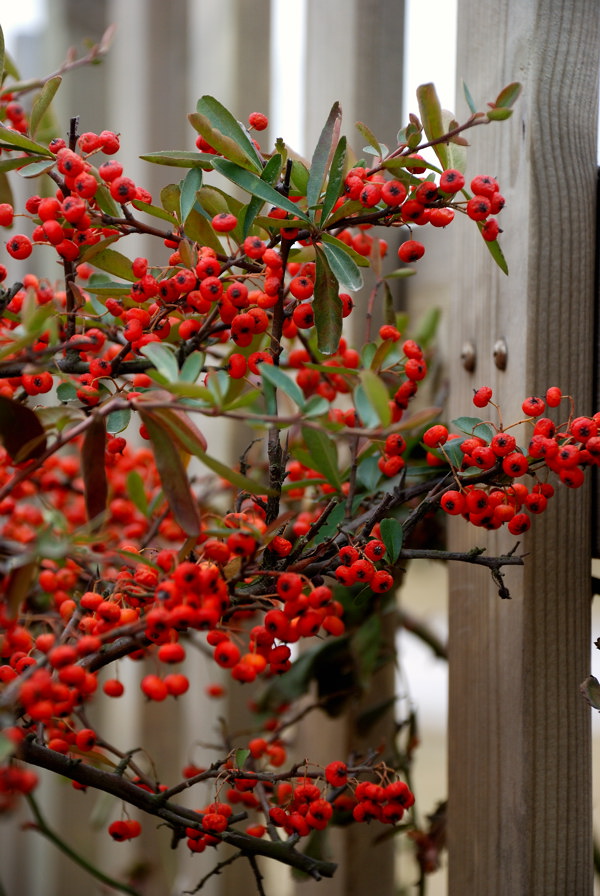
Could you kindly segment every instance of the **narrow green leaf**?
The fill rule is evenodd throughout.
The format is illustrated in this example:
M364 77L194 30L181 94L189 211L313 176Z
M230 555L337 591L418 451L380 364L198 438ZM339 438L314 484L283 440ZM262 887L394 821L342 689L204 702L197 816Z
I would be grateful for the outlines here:
M246 207L244 216L242 237L245 239L248 235L256 217L259 213L264 203L262 199L257 196L253 196ZM267 163L264 168L260 179L273 186L279 180L282 164L282 157L279 153L275 153Z
M323 416L329 413L330 406L326 399L318 395L312 395L306 402L303 408L303 416L306 418L313 418Z
M134 199L130 204L137 210L143 212L159 219L164 220L169 223L172 228L175 228L178 224L178 218L172 213L152 204L146 203L140 200Z
M340 284L354 291L360 289L363 284L363 278L356 261L350 253L355 251L350 247L347 247L345 244L328 234L323 234L322 250L326 256L332 271ZM367 261L361 255L361 262ZM345 250L350 249L350 252Z
M213 127L229 138L241 148L257 170L262 169L262 161L250 137L246 131L227 109L217 100L213 96L205 95L198 100L196 112L207 117ZM210 143L215 149L219 148Z
M472 114L475 115L477 112L477 108L467 85L463 79L463 92L468 106Z
M421 118L425 133L429 141L437 140L445 134L443 125L442 111L435 87L431 82L417 87L417 96ZM433 146L434 151L444 169L448 168L447 144L441 143Z
M129 497L133 502L137 509L147 518L149 509L144 483L142 477L136 470L132 470L127 477L127 493Z
M55 160L46 159L40 160L33 156L20 156L16 157L11 157L3 158L0 162L0 172L6 172L11 170L18 169L24 172L29 167L42 161L43 164L51 166L55 163Z
M246 761L250 755L250 750L241 748L235 751L235 767L238 769L243 769L245 765Z
M396 269L384 275L384 280L391 279L403 279L414 275L417 271L413 268L403 268L401 269Z
M174 184L168 184L162 188L160 195L161 203L164 210L176 216L179 214L180 206L180 189L178 185Z
M495 107L500 108L505 108L513 106L522 92L522 84L518 82L512 82L501 90L495 101Z
M187 453L198 456L198 452L205 452L207 445L206 440L203 434L185 412L166 407L144 412L151 415L154 419L169 436L174 444ZM170 396L167 392L160 391L146 394L146 398L150 400L154 398ZM138 409L143 410L143 402L137 405Z
M593 676L589 676L580 686L580 692L592 708L600 711L600 682Z
M184 228L185 236L201 245L209 247L220 254L224 250L209 220L194 208L188 214Z
M174 349L167 343L153 342L145 345L140 349L140 353L150 360L158 372L162 374L168 382L173 382L177 380L179 375L179 370L177 360L174 353Z
M397 519L391 518L386 518L380 522L380 531L382 540L386 547L387 557L390 564L394 564L398 559L402 550L404 531L402 525Z
M253 170L257 170L257 166L236 140L229 137L217 128L213 126L207 116L197 113L191 113L187 118L197 132L223 157L238 164L244 168L249 168Z
M302 433L303 439L310 455L312 468L323 475L328 482L336 489L340 489L342 484L336 447L335 443L325 432L307 427L302 427Z
M30 119L30 133L33 138L61 83L62 78L57 75L46 82L37 96L33 104Z
M274 206L281 208L308 224L310 220L296 205L255 174L236 164L225 159L214 159L214 169L250 194L258 197Z
M202 371L205 359L205 354L199 351L195 351L187 356L181 369L179 374L180 380L189 383L195 383Z
M318 204L330 163L339 138L341 123L341 105L336 101L331 109L316 146L311 162L306 195L310 215L314 218L315 214L313 209Z
M345 173L346 153L346 137L342 136L339 140L332 158L327 186L321 212L321 221L325 223L341 193Z
M0 395L0 439L12 460L16 462L21 462L41 457L46 448L46 437L44 428L35 412L26 406L4 396Z
M342 332L342 305L339 295L339 283L330 266L327 255L319 246L315 246L316 274L313 304L318 350L324 354L332 354L337 351Z
M380 157L382 154L382 150L378 141L371 130L362 122L358 121L355 126L361 134L367 141L369 145L374 148L376 152Z
M467 147L451 140L446 146L447 160L447 167L455 169L464 173L467 166ZM443 128L446 133L451 130L456 126L452 113L442 109L442 118Z
M201 189L203 179L202 170L198 168L192 168L188 173L180 185L180 219L184 224L197 199L197 192Z
M45 173L51 169L55 165L55 160L49 160L37 161L33 160L33 162L20 167L18 172L21 177L26 178L33 178Z
M494 436L494 431L491 426L479 418L467 416L462 416L453 420L452 423L456 428L470 436L476 436L484 439L489 442Z
M260 367L261 376L263 380L271 383L275 388L279 388L283 392L301 409L304 407L305 401L303 393L294 380L278 367L268 364L262 364Z
M361 382L354 390L353 395L353 399L356 411L362 423L366 428L371 429L377 428L380 424L379 416L365 391L364 387Z
M512 109L501 107L496 108L489 108L486 114L487 118L491 121L502 121L507 119L511 117L513 113Z
M40 144L21 134L8 128L4 124L0 124L0 145L9 149L9 150L20 149L33 154L48 158L54 158L53 154L44 145Z
M138 409L143 423L149 435L164 494L175 519L188 536L199 536L201 529L201 521L197 500L191 491L184 464L178 449L172 438L170 431L167 431L157 419L155 412Z
M309 176L309 170L304 163L297 159L293 159L291 173L291 185L300 195L305 196L306 194Z
M386 386L373 370L367 369L360 372L360 378L364 392L374 410L381 425L385 427L388 426L391 420L391 413L389 405L389 395Z
M86 431L83 442L81 454L85 504L88 520L94 520L105 512L108 498L108 486L105 463L106 431L106 423L104 417L93 417L91 424Z
M509 271L507 261L497 240L491 241L484 240L486 246L492 257L500 269L508 276ZM480 231L482 230L483 226L481 222L477 222Z
M98 268L108 273L134 283L137 279L133 273L131 260L119 252L110 248L97 248L106 244L107 240L104 243L91 246L82 254L82 261L86 261L93 266Z
M160 151L140 156L140 159L156 164L175 167L190 168L200 168L206 170L212 169L212 163L213 155L206 153L178 151Z
M108 415L106 427L108 433L114 435L124 431L129 424L131 417L131 410L127 408L113 411Z

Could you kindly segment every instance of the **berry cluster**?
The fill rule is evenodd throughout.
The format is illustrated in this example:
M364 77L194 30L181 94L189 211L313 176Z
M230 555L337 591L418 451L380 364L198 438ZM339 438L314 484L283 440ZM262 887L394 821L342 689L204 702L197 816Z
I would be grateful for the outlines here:
M520 422L532 429L527 450L519 447L515 437L509 430L518 424L506 427L472 419L474 435L460 437L450 435L445 425L436 424L424 433L423 442L429 448L448 457L448 448L453 447L452 459L457 459L456 448L460 453L460 460L453 462L459 488L449 488L440 498L440 507L449 515L462 515L472 524L489 529L497 529L506 523L511 534L521 535L531 527L531 516L544 512L555 490L553 485L540 475L551 471L568 488L578 488L583 484L585 469L600 465L600 411L592 416L574 416L573 402L570 396L563 396L571 405L571 414L565 423L557 423L543 415L547 408L557 408L564 399L559 387L549 387L545 399L533 396L523 400L522 411L528 417ZM482 387L475 392L473 402L479 409L494 404L490 387ZM485 482L472 482L475 468L485 473ZM480 436L482 429L489 431L489 437ZM526 476L532 481L529 486L521 480ZM439 458L432 456L434 464Z

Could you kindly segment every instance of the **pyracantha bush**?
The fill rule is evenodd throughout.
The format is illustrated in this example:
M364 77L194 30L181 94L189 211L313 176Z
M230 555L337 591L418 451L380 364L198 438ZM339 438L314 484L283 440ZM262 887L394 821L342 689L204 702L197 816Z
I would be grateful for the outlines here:
M334 104L309 166L296 159L281 140L270 150L254 138L269 122L257 111L242 124L212 96L202 96L190 117L190 144L183 152L159 151L142 157L183 176L154 197L119 162L120 134L79 132L74 118L68 139L38 137L58 80L49 79L31 106L25 106L26 86L12 89L7 75L0 94L0 172L18 168L38 190L19 210L7 201L0 206L0 225L8 228L1 279L16 269L19 279L0 293L0 577L0 699L3 715L0 801L6 811L25 793L41 820L34 798L36 765L70 778L77 789L103 789L171 830L193 852L230 842L246 857L269 856L318 878L333 874L335 865L296 848L312 833L334 823L369 822L405 826L419 843L426 836L411 813L410 758L415 738L361 755L333 757L325 767L289 755L288 727L303 714L294 701L317 682L319 708L337 715L359 692L384 655L382 618L407 558L445 554L410 542L416 528L439 508L481 527L524 533L555 492L553 481L576 488L600 457L599 416L581 418L557 387L523 401L524 420L506 426L487 386L472 397L479 410L493 405L494 420L460 417L452 432L431 413L410 409L427 372L431 340L410 337L389 301L389 282L424 255L421 227L445 228L458 218L479 229L494 261L507 270L497 239L504 200L493 176L465 177L457 162L466 129L509 117L519 85L505 87L488 111L438 130L439 104L432 84L418 89L421 120L413 114L390 151L359 123L369 161L355 157L340 130L341 108ZM153 658L139 693L145 701L187 700L187 652L199 647L229 676L232 688L255 682L256 731L244 739L230 732L209 768L186 765L177 781L160 784L160 771L137 764L128 745L112 745L93 724L95 695L119 698L127 691L118 672L124 662ZM232 466L211 441L210 422L217 417L255 435ZM367 275L373 284L361 344L352 345L343 328ZM53 256L62 266L61 280L40 279L22 267L34 252ZM502 566L523 562L515 553L495 559L469 553L467 560L488 565L504 597ZM125 814L107 827L117 842L138 837L142 825ZM380 261L389 248L381 234L395 238L402 267L383 275ZM155 241L149 257L129 257L128 237L142 233ZM215 171L246 195L245 202L210 184ZM176 797L193 787L198 809L183 808ZM376 333L370 330L375 302L384 306Z

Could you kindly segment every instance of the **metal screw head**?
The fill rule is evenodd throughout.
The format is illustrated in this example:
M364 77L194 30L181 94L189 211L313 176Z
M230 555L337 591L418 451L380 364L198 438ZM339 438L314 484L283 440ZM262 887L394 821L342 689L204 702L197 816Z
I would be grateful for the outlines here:
M499 338L494 344L493 351L494 363L499 370L505 370L507 366L508 350L506 342L503 338Z
M474 343L470 341L466 341L463 345L461 351L461 359L464 369L469 372L473 372L475 370L476 362L476 349Z

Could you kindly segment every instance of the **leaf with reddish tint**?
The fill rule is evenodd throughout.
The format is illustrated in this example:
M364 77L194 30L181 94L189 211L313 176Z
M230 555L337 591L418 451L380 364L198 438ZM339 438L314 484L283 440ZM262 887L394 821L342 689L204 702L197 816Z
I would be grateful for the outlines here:
M513 106L520 95L522 91L522 85L518 82L512 82L501 90L496 99L494 105L497 108L505 108Z
M318 203L323 187L339 138L342 113L340 104L336 102L332 107L325 125L320 136L311 161L310 172L307 187L307 201L310 215L313 219L316 213L314 208Z
M0 395L0 439L12 460L19 463L40 457L46 449L46 438L45 431L36 413L24 405Z
M166 429L154 411L139 409L140 416L150 438L157 468L165 496L175 520L188 536L196 536L200 535L201 521L197 500L191 491L185 467L179 450L173 439L170 431Z
M337 351L342 331L342 305L339 295L339 284L322 249L315 245L316 273L313 305L318 348L324 354L332 354Z
M82 470L87 518L92 521L105 512L107 503L108 487L105 464L106 430L106 418L92 417L92 421L85 434L82 449Z

